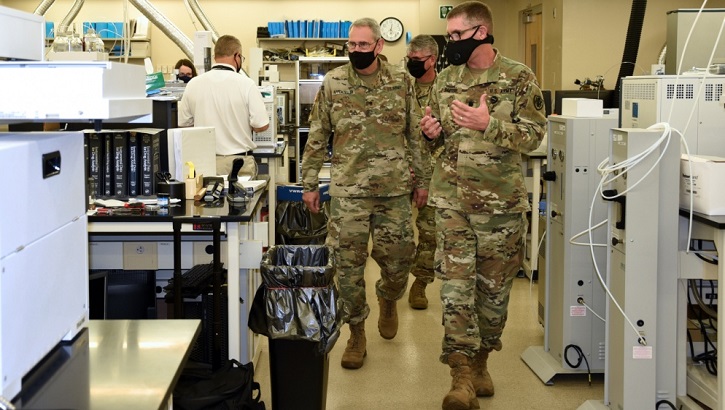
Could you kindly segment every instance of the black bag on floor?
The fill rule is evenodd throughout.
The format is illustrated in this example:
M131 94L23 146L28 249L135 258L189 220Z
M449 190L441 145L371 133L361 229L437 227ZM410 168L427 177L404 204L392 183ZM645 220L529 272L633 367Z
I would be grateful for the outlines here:
M173 403L174 409L185 410L265 410L265 404L260 400L261 394L260 385L253 380L254 370L252 363L242 364L236 360L232 359L225 362L219 370L213 372L210 365L202 363L188 362L177 383L173 393Z

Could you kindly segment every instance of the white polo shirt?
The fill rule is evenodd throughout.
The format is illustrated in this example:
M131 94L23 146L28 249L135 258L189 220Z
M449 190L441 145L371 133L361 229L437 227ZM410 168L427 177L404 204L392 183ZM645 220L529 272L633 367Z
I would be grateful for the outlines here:
M238 73L234 70L213 69L193 78L186 86L178 111L178 123L180 127L196 126L201 127L215 126L217 155L231 155L252 150L257 147L252 140L252 128L259 128L269 124L269 119L261 93L251 79L243 73ZM234 68L227 64L215 64L214 67L223 67Z

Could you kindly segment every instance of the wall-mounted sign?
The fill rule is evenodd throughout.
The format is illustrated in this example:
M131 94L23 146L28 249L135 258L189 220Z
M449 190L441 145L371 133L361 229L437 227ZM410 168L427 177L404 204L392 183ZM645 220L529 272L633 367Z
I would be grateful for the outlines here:
M442 5L440 6L439 7L439 18L441 19L445 19L450 11L452 10L454 6L450 5Z

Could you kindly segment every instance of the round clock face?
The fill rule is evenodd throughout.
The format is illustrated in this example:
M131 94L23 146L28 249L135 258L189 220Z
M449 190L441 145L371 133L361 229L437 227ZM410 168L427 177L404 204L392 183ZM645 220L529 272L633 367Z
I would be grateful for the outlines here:
M380 24L381 33L384 40L390 42L394 42L398 40L402 37L403 33L403 26L400 20L393 17L389 17L382 20Z

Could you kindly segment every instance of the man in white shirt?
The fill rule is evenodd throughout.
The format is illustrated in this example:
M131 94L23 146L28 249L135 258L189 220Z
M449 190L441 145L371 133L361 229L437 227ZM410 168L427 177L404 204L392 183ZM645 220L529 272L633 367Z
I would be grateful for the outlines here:
M235 36L223 35L216 41L214 52L215 63L211 70L192 79L186 86L183 97L179 105L178 122L181 127L197 126L202 127L215 127L217 163L217 174L226 175L230 173L233 160L240 156L249 155L240 174L256 176L256 163L250 153L256 146L252 139L252 131L263 132L269 127L269 119L262 96L253 80L240 72L244 60L241 43Z

